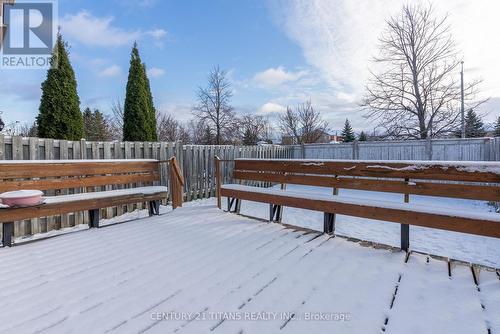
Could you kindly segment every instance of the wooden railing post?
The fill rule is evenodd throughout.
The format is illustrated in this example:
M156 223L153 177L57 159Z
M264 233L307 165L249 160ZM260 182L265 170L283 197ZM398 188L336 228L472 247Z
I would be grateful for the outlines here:
M409 251L409 230L410 228L408 224L401 224L401 249L407 252ZM409 194L404 194L404 201L405 203L409 203ZM405 184L409 184L409 180L407 177L405 180Z
M172 199L172 203L173 209L175 209L182 206L183 200L183 196L184 178L181 171L175 156L170 159L169 163L170 173L170 179Z
M216 190L217 204L218 208L221 209L221 194L220 196L221 190L220 191L221 184L221 175L220 164L221 162L219 157L217 156L214 157L215 171Z

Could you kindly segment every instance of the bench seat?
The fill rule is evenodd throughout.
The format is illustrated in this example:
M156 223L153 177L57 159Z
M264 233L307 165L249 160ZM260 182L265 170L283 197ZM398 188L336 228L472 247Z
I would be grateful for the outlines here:
M271 188L263 188L234 184L221 185L220 196L265 203L273 205L285 206L320 211L327 213L339 214L386 221L467 233L472 233L485 236L500 237L500 215L496 213L479 213L433 206L385 201L341 196L331 196L294 191L282 190Z
M163 199L167 197L167 187L161 186L149 186L147 187L139 187L135 188L77 194L45 197L45 203L34 207L22 208L12 208L0 209L0 222L8 222L73 212L80 211L84 211L127 204L153 201Z
M139 187L135 188L96 192L75 194L69 195L65 195L45 197L45 204L64 203L89 199L102 199L125 196L134 195L144 195L144 196L161 194L165 195L168 191L167 187L163 186L148 186L146 187Z

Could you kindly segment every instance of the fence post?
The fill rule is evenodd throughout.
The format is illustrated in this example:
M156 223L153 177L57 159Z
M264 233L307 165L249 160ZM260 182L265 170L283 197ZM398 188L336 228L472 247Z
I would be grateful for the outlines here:
M407 224L401 224L401 249L407 252L408 252L409 248L409 230L410 226ZM409 194L404 194L404 201L405 203L409 203ZM408 177L406 180L405 178L405 184L408 185L409 181Z
M353 143L353 160L358 160L359 158L359 144L358 140L354 140Z
M494 152L495 147L494 142L495 144L495 139L493 138L485 138L484 141L484 155L485 153L484 160L487 161L494 161L495 159L495 150Z
M29 137L29 159L32 160L36 160L39 158L38 149L39 151L38 143L39 145L38 138ZM34 218L32 219L31 220L31 233L33 234L37 234L41 232L40 227L40 223L39 218Z
M427 160L432 160L433 155L432 144L432 140L429 136L426 140L425 144L425 148L426 152Z
M215 169L215 173L216 189L217 205L220 210L221 208L221 193L220 195L221 189L221 177L220 162L220 158L217 156L214 157Z
M4 160L5 158L5 138L3 134L0 134L0 160Z

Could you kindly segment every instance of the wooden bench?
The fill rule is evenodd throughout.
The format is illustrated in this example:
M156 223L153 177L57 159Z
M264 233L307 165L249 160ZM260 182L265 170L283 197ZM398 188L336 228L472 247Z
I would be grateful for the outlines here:
M237 159L234 163L233 177L237 180L276 184L281 184L283 189L289 184L329 187L333 189L332 196L311 194L301 191L285 191L274 188L267 188L236 184L222 185L218 176L217 181L218 205L221 209L221 197L228 197L228 211L232 211L234 202L237 202L234 211L238 212L242 199L270 204L269 221L280 221L283 206L320 211L324 213L324 233L334 234L335 214L339 214L392 222L401 223L401 249L409 250L409 225L425 227L492 237L500 238L500 214L494 212L486 213L478 213L439 207L439 200L436 201L437 206L426 206L410 203L410 195L422 195L499 202L500 198L500 162L409 162L324 160L271 160ZM349 189L395 193L402 194L402 202L375 200L338 196L338 189ZM221 170L221 161L216 157L216 172Z
M44 204L33 207L0 209L0 222L3 226L3 246L11 246L14 232L14 222L28 219L58 215L75 212L89 211L89 227L99 227L100 209L124 205L140 203L148 203L150 215L159 214L159 201L167 198L167 188L163 186L152 186L160 181L159 161L155 160L67 160L65 161L6 161L0 162L0 193L10 191L32 189L46 191L66 189L81 189L84 193L45 197ZM127 185L122 189L102 191L105 186L118 186ZM170 164L178 167L174 157Z

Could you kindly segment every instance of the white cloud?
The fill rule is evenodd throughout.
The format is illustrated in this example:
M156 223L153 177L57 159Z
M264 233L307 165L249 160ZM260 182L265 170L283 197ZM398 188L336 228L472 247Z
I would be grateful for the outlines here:
M144 31L139 29L128 30L118 27L113 24L114 18L111 16L101 17L93 16L89 11L83 10L76 14L64 16L60 21L64 36L75 41L89 46L108 47L115 47L127 45L131 45L135 41L139 40L141 37L148 36L154 39L156 43L165 37L167 33L164 29L156 29Z
M166 71L165 70L160 68L153 67L147 70L147 72L149 77L151 77L155 78L160 77L164 75Z
M151 8L155 6L157 4L157 0L120 0L119 3L124 6L133 9L137 9L137 7Z
M156 39L161 39L167 36L167 31L163 29L154 29L146 32L146 34Z
M161 113L170 114L174 116L177 120L183 122L187 122L191 120L193 115L192 114L192 101L170 101L169 102L157 103L157 110Z
M280 66L276 68L270 68L256 74L253 79L256 84L263 87L272 87L279 86L285 83L295 81L306 75L306 71L291 72L286 70L284 67Z
M286 107L280 104L272 102L268 102L263 105L258 109L258 113L263 114L269 114L282 113L286 111Z
M102 70L99 74L100 77L116 77L121 75L122 71L121 67L117 65L112 65Z

